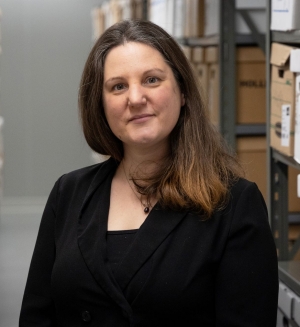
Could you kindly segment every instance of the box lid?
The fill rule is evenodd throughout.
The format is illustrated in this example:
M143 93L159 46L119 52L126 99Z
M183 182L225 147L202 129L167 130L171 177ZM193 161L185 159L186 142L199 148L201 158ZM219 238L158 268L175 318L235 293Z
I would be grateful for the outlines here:
M294 48L283 44L276 43L272 43L271 52L271 58L270 60L271 64L282 67L286 65L288 60L289 60L291 51Z

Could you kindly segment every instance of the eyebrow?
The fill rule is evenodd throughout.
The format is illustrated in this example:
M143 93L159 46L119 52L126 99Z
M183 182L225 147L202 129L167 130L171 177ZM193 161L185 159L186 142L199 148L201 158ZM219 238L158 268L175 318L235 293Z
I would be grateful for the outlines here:
M152 68L154 69L150 69L144 72L143 75L146 75L150 73L158 72L166 74L165 73L165 71L159 68ZM117 76L110 78L106 81L104 83L105 85L110 83L116 80L121 80L125 77L120 76Z

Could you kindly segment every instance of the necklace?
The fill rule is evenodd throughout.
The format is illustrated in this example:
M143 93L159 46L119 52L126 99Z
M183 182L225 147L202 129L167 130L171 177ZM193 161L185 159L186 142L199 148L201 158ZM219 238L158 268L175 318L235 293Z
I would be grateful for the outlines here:
M122 166L126 179L127 182L133 192L140 202L144 208L144 213L147 214L148 214L150 210L150 206L143 203L141 199L142 198L138 196L130 183L130 182L125 171L125 169L123 161L121 162Z

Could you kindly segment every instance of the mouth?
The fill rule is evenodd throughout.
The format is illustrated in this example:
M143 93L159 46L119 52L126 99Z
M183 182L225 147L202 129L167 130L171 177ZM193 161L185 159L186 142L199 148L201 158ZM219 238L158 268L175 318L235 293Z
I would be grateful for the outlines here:
M138 123L142 123L147 121L153 117L155 115L149 114L139 114L141 115L136 115L130 118L129 121L129 122Z

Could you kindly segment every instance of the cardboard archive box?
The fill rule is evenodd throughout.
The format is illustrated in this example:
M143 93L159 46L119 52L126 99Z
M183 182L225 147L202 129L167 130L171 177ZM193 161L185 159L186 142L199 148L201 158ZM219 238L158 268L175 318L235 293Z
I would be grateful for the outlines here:
M296 90L295 88L296 96L296 104L295 123L295 127L294 146L294 158L299 164L300 162L300 73L297 73L296 76Z
M182 50L189 62L191 62L192 58L192 47L187 45L183 45L181 44L180 46Z
M185 24L185 31L184 36L187 37L202 37L204 32L204 0L185 0L185 20L184 18Z
M236 122L239 124L258 124L266 122L266 78L265 57L263 51L258 47L237 47L236 56L236 60L237 64L236 69L237 82L236 89Z
M290 61L290 71L291 71L296 74L295 75L295 124L294 145L294 158L299 164L300 162L300 49L293 49L291 50Z
M271 81L271 105L270 128L271 128L270 135L270 145L275 149L288 156L294 156L294 143L295 121L295 80L296 76L289 68L289 60L291 51L293 48L289 46L273 42L271 50L271 59L270 61L272 66Z
M207 66L207 73L208 77L207 88L207 99L208 105L207 103L209 115L211 120L214 125L219 126L219 98L220 100L219 91L219 86L220 82L219 73L219 62L218 64L219 56L219 51L217 46L210 46L206 47L204 52L205 62Z
M258 186L265 200L267 200L267 157L266 150L267 144L266 137L262 136L251 136L247 137L238 137L236 145L237 145L237 154L240 161L245 171L246 177L249 180L255 182ZM297 176L300 172L298 170L292 167L288 167L288 204L289 212L300 212L300 199L297 195Z
M262 136L252 136L250 137L238 137L236 140L236 144L238 157L245 171L246 176L245 177L249 180L255 182L260 190L265 200L267 200L267 175L266 148L267 144L266 141L266 137Z
M297 182L298 178L299 170L296 169L292 167L289 167L288 170L288 199L289 211L292 212L300 212L300 198L298 197L297 190Z
M208 86L208 66L205 62L205 52L203 47L197 46L198 47L193 47L192 52L192 62L198 81L202 91L202 97L207 98Z
M236 124L249 124L266 123L266 88L265 65L265 60L263 52L257 47L238 47L236 51L236 108ZM214 46L205 48L205 61L208 66L208 106L212 122L217 125L219 124L219 82L218 48Z
M271 5L271 30L287 31L300 29L300 0L291 0L287 1L277 0L272 0Z

